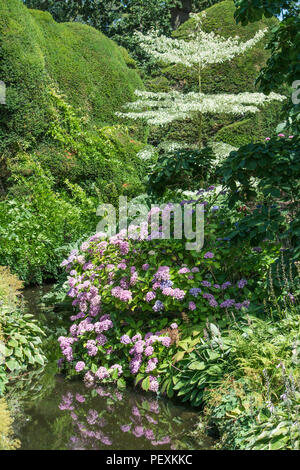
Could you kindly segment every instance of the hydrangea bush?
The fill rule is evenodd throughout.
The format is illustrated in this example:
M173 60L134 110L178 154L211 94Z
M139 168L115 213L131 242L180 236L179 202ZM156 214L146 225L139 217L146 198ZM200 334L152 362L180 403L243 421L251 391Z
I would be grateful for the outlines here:
M60 347L71 374L83 374L87 383L116 381L121 387L129 377L141 385L143 389L158 392L165 363L171 364L176 347L174 336L184 333L184 324L205 324L207 320L224 324L240 315L250 307L248 279L228 279L220 261L223 246L215 244L214 250L190 251L185 250L185 240L165 240L160 227L149 234L142 223L141 226L129 235L122 231L106 240L106 234L98 233L82 244L79 251L74 250L62 264L68 273L68 294L75 311L71 317L70 336L59 338ZM152 208L148 215L149 222L154 213L162 209ZM162 212L162 217L173 207L169 205ZM213 205L210 209L212 216L218 209Z

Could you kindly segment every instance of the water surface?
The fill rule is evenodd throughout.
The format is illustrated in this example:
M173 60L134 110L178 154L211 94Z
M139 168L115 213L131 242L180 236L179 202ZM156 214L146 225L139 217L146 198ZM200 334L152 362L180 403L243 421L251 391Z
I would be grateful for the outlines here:
M87 388L81 381L68 381L63 375L57 374L56 362L48 364L46 370L30 372L11 385L8 395L15 412L15 429L17 437L21 442L21 449L32 450L66 450L70 449L121 450L167 450L171 449L184 450L210 449L213 444L209 437L193 437L191 432L199 422L200 416L193 408L175 401L133 388L119 390L114 386L99 386ZM55 324L55 314L40 303L41 296L50 290L50 285L43 288L30 288L25 291L24 297L28 303L29 311L37 317L43 325Z
M210 448L211 442L207 439L200 441L187 434L196 426L200 415L190 408L163 398L158 399L155 395L144 393L130 387L122 391L110 386L100 386L93 388L86 388L82 382L68 382L61 376L55 378L55 386L48 395L40 400L27 400L23 410L26 420L20 428L17 437L22 441L21 449L90 450L98 450L111 449L115 450L188 449L197 449Z

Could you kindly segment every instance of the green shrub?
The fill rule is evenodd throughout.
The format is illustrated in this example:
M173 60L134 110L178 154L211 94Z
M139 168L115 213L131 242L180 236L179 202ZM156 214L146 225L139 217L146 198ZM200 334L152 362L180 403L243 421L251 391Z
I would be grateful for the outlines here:
M215 135L215 140L229 144L235 147L240 147L256 141L263 141L268 136L274 134L274 127L277 122L275 116L279 116L282 105L280 104L273 103L265 105L262 111L254 115L250 118L235 122L227 126L222 127Z
M11 274L9 269L4 267L0 266L0 396L4 393L5 387L8 381L8 375L12 373L18 375L22 373L27 369L31 367L41 367L46 363L46 359L42 349L42 341L41 337L45 336L32 315L25 312L24 308L19 295L22 284L15 275ZM0 449L1 447L1 435L0 437Z
M248 450L300 450L300 424L299 420L300 400L300 390L295 391L291 396L289 396L271 412L261 412L258 418L260 422L252 425L249 430L244 436L242 440L242 446Z
M253 247L266 239L280 241L294 250L295 257L299 256L299 240L300 235L299 224L300 164L300 149L299 138L291 136L287 137L280 133L278 137L270 139L262 144L250 144L232 152L216 172L223 177L225 184L231 190L229 201L231 207L240 202L245 202L253 206L253 201L259 201L255 208L249 207L245 216L240 220L237 229L230 234L230 238L236 241L250 240Z
M89 129L83 119L77 117L72 106L67 103L53 88L48 91L52 103L51 120L47 134L52 140L51 146L41 143L33 153L20 152L6 160L6 170L10 177L6 182L8 194L4 200L0 201L0 263L11 266L25 282L42 282L42 279L57 277L58 267L62 253L61 248L94 230L96 226L96 209L101 202L109 202L117 205L120 193L129 197L135 196L143 190L143 180L147 165L136 155L142 144L132 139L124 127L119 126Z
M67 103L55 90L51 88L50 93L53 106L51 123L49 127L49 134L55 143L54 149L44 154L44 147L39 148L37 152L38 160L42 167L49 169L54 177L56 187L62 187L66 178L71 182L80 184L89 194L94 184L98 188L99 196L103 201L115 203L119 194L130 196L135 196L141 192L143 188L142 181L146 170L146 166L137 155L137 151L141 148L142 144L132 139L124 126L113 126L100 128L95 126L91 131L83 120L77 117L72 106Z
M14 272L18 274L21 279L27 282L41 283L43 279L56 277L58 270L58 265L62 256L61 247L65 246L65 250L69 250L69 245L95 228L97 222L96 215L96 210L98 203L98 198L88 198L81 188L66 181L64 191L59 195L53 188L53 177L42 169L40 164L28 155L23 155L23 162L19 162L16 173L12 170L14 183L6 200L0 201L0 260L1 264L10 266ZM23 176L19 168L23 163L23 168L30 169L30 175Z
M196 189L205 182L206 183L210 182L214 173L214 161L216 157L211 148L207 147L200 150L196 150L180 148L173 151L171 150L159 156L156 163L153 165L148 178L148 192L156 194L160 196L168 189L173 190L179 189L184 190L191 190Z
M192 346L192 351L182 359L178 352L175 357L177 373L172 377L170 386L183 401L189 401L194 405L204 407L207 426L217 431L220 439L217 447L225 449L291 449L295 450L299 448L299 370L298 366L299 356L299 307L291 302L286 307L283 318L279 321L263 320L248 316L243 321L235 322L228 331L221 332L215 325L207 325L204 334L204 339L199 338ZM164 380L170 383L170 376Z

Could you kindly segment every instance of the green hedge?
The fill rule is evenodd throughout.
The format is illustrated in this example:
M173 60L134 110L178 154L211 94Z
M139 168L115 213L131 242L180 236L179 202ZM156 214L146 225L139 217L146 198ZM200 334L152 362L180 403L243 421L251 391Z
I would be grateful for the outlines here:
M115 113L125 103L132 100L134 89L143 88L143 84L135 68L134 62L129 56L127 52L94 28L77 23L56 23L48 12L27 9L20 0L0 0L0 77L7 85L7 105L1 106L0 129L0 151L24 148L34 145L38 141L44 140L51 112L51 104L49 100L48 87L54 85L64 94L67 101L82 115L87 115L91 125L107 125L116 123Z

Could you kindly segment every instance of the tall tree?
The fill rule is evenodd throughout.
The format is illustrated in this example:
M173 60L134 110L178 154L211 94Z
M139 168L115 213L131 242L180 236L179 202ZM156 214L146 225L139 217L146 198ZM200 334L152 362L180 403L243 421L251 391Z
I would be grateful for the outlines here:
M235 19L243 25L260 20L263 15L267 17L277 16L281 16L281 21L272 31L271 37L266 47L271 51L271 55L265 67L263 67L257 80L260 90L266 93L279 90L281 85L285 83L295 87L299 85L300 75L300 5L299 1L287 0L235 0L236 10ZM298 100L288 100L285 110L286 118L285 127L290 128L290 132L296 133L300 134L300 105Z
M108 34L112 24L120 18L125 4L117 0L34 0L24 0L24 2L28 8L34 8L50 12L54 19L58 22L66 22L79 21L90 25Z
M177 6L171 9L171 14L172 28L175 29L177 28L184 22L188 19L190 14L192 11L192 0L183 0L180 2L178 2Z

